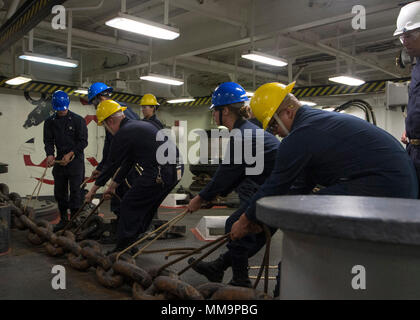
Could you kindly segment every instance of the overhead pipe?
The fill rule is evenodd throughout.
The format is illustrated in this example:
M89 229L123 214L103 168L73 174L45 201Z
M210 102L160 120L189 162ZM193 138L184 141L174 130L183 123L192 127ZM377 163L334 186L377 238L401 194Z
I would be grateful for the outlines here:
M230 16L230 17L218 14L213 10L207 10L199 5L194 3L194 1L186 0L172 0L170 4L174 7L180 8L185 10L198 13L202 15L207 16L215 20L221 21L228 24L232 25L236 27L245 28L246 26L244 21L237 20Z
M172 75L175 79L176 75L177 61L175 57L173 60L172 69ZM170 86L169 91L170 89L171 94L175 97L179 96L177 95L179 94L173 92L177 92L177 90L178 88L174 86ZM185 70L182 71L183 76L183 80L184 82L182 86L182 96L184 96L185 86Z
M262 34L254 36L254 41L259 41L268 39L274 36L281 36L296 42L300 45L305 46L305 42L294 39L286 36L289 33L313 28L342 21L348 20L353 18L353 14L350 13L319 20L304 24L284 29L280 31L276 30ZM317 43L318 46L310 45L311 49L328 53L328 54L335 55L339 54L346 59L354 59L355 62L378 70L398 78L399 76L375 64L368 63L361 58L358 58L347 55L344 52L335 50L328 46L321 43ZM251 42L251 38L247 36L247 38L236 40L206 48L204 48L184 53L177 56L179 58L189 57L198 55L248 44ZM397 5L391 4L393 5L382 5L366 9L368 15L390 10L398 9ZM120 68L119 71L129 71L144 67L144 66L140 64L128 67ZM178 3L175 1L171 3L173 6L180 7ZM152 0L148 2L155 4L157 2ZM163 58L159 61L164 61L168 58Z
M145 2L133 7L129 9L128 10L128 14L134 14L138 12L144 11L144 10L161 4L162 2L162 0L151 0L146 2Z
M334 17L327 19L325 19L307 24L293 27L282 32L272 32L262 35L256 36L253 40L262 40L270 37L275 34L281 35L282 33L287 32L307 29L322 25L344 20L351 18L349 15L342 15L340 16ZM245 44L251 41L250 37L245 39L243 39L213 47L205 49L198 50L194 52L186 53L179 56L180 57L191 56L208 52L240 45ZM364 62L363 64L378 70L392 75L397 77L400 76L390 72L389 71L374 64L371 64L361 59L356 58L352 56L345 56L346 59L351 59L358 63ZM339 55L345 55L345 53L334 49L321 43L317 43L321 48L316 48L317 50L325 52L330 54ZM395 9L395 6L391 6L379 6L368 10L368 14L393 9ZM114 71L128 71L137 69L145 67L145 64L133 65L135 66L124 67ZM300 45L304 45L304 42L299 42ZM159 61L157 61L152 64L157 64ZM314 49L314 46L311 46L311 49ZM146 46L144 51L147 51ZM329 50L327 52L325 47ZM331 51L335 51L333 54ZM296 39L291 39L296 41ZM162 59L162 61L167 59Z
M149 73L151 73L152 59L152 40L153 42L152 38L149 38L149 71L148 69Z
M224 69L224 72L228 72L231 71L235 72L235 69L239 73L251 75L252 76L254 71L251 69L243 67L236 67L233 65L217 61L209 60L204 58L196 57L187 57L183 58L177 58L177 65L182 65L187 67L191 67L191 63L195 63L204 65L210 67L208 68L214 72L218 72L215 68L219 69ZM256 76L271 79L277 79L277 74L260 70L256 70L255 73ZM283 76L280 76L280 80L287 81L287 77Z
M66 8L66 10L69 10L74 12L77 11L86 11L97 10L101 8L104 2L104 0L102 0L97 4L99 5L87 7L80 7Z
M29 42L28 48L29 52L33 52L34 30L35 29L31 29L29 33ZM32 70L31 68L32 66L30 61L27 61L27 66L28 74L31 74Z
M293 81L293 66L291 60L288 60L288 83L294 82Z
M238 82L238 52L236 49L234 52L234 61L235 71L234 76L235 74L234 78L234 82Z
M83 87L83 57L81 53L80 57L80 61L79 65L80 69L78 70L80 70L79 74L80 78L80 87Z
M302 72L305 70L306 66L305 64L305 66L301 66L298 71L294 76L292 80L293 81L297 81L297 80Z
M130 49L136 51L148 51L148 46L138 43L132 41L124 40L115 40L115 38L98 34L93 32L87 31L80 29L72 28L72 34L74 37L78 37L97 42L102 42L106 44L113 45L117 45L123 48ZM42 21L37 27L44 29L51 30L51 26L49 22ZM57 35L60 33L54 33ZM113 72L118 71L117 69Z
M43 42L53 44L55 45L67 47L67 43L51 40L43 39L38 37L34 37L34 40L41 42ZM101 50L98 48L88 48L72 44L72 48L76 48L80 50L92 51L93 50ZM23 39L27 39L30 37L28 36L24 36Z
M182 92L182 96L185 97L186 95L187 90L186 89L187 85L185 75L185 70L183 70L183 85Z
M29 52L33 52L33 48L34 34L34 30L32 29L29 33L28 49Z
M255 40L254 42L255 34L255 0L252 0L251 15L251 50L254 51L255 47ZM255 61L252 61L252 75L253 89L255 92L256 88L256 66Z
M390 71L374 63L367 61L366 58L359 58L345 52L319 42L313 43L309 43L308 41L304 41L295 37L296 36L288 35L289 36L281 35L285 38L299 44L303 46L314 50L323 52L331 55L335 55L338 57L343 58L349 61L353 61L352 60L358 64L373 68L377 70L390 75L396 78L400 78L400 75Z
M248 68L242 67L236 67L233 65L217 61L214 61L203 58L197 57L185 57L181 58L177 57L177 65L182 66L188 68L192 68L191 63L197 64L196 68L203 70L208 70L214 73L228 73L229 71L236 72L249 75L253 75L253 70ZM263 78L287 82L288 81L288 77L277 74L259 70L255 71L256 76ZM164 61L157 61L151 62L151 65L163 64L170 65L172 60L167 59ZM147 68L149 65L149 63L138 64L138 69ZM137 82L141 80L130 80L130 82ZM133 68L129 67L130 70L119 70L122 71L129 71ZM306 84L306 82L302 82L302 84ZM200 65L203 66L200 69Z
M26 44L25 39L22 38L22 52L25 52L26 50ZM25 61L27 61L22 59L21 61L22 69L22 73L25 73Z
M68 18L67 37L67 58L71 59L71 51L72 45L71 47L72 35L72 30L73 20L72 11L70 10L68 10Z
M174 58L173 61L173 71L172 74L173 72L172 76L175 77L176 77L176 58Z
M169 24L169 0L164 0L164 24L167 25Z
M340 64L339 57L340 56L336 55L336 74L339 75L340 73ZM337 50L340 50L340 39L338 37L340 34L340 30L339 25L336 30L337 32Z
M13 0L10 5L7 12L6 19L7 21L10 17L14 16L13 15L16 11L19 5L20 1L21 0Z

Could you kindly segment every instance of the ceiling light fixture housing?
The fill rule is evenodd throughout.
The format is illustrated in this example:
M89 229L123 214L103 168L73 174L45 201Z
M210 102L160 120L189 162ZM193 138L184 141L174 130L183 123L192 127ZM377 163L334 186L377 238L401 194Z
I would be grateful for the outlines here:
M169 100L166 102L172 104L180 103L191 102L197 100L193 98L189 98L185 97L187 98L181 98Z
M175 78L167 76L164 76L157 74L150 73L145 76L141 76L140 79L143 80L160 83L165 84L174 85L178 86L183 84L184 83L182 79Z
M126 31L135 33L151 37L167 40L173 40L179 37L180 34L179 29L140 18L130 15L119 12L117 16L105 22L105 24L111 27Z
M88 89L86 88L79 88L73 92L76 93L85 95L88 95Z
M21 59L36 62L50 64L59 66L66 67L76 68L78 65L78 61L76 60L61 58L46 55L38 54L30 52L24 52L23 54L18 57Z
M284 59L255 51L249 51L249 52L242 54L242 58L270 65L280 67L286 66L289 63Z
M27 75L21 75L10 79L6 81L6 84L14 86L19 85L21 85L28 82L32 81L32 80L31 76Z
M352 86L359 86L365 83L365 81L360 79L345 75L340 75L342 76L333 77L329 78L330 81L347 85Z
M310 101L298 101L304 105L310 106L314 106L318 104Z

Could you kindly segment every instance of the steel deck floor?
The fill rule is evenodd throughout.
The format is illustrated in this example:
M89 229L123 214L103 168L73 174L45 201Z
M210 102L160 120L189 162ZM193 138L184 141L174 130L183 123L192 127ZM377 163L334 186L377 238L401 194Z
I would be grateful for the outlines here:
M91 268L84 273L71 268L66 258L50 257L42 246L37 247L31 244L26 238L27 231L22 231L15 229L11 233L11 251L7 254L0 257L0 300L20 299L63 300L101 300L105 299L120 300L130 300L132 296L130 287L125 285L118 289L108 289L99 284L96 278L95 269ZM196 226L202 216L211 215L229 215L235 209L214 208L212 209L203 209L187 216L177 224L186 225L187 231L185 237L175 239L161 240L154 242L148 249L156 249L178 247L199 247L206 243L199 240L191 233L190 229ZM165 260L165 253L141 254L137 259L138 266L160 266L177 257L172 255L169 260ZM55 275L51 273L53 265L61 265L65 267L66 273L66 290L52 290L51 281ZM281 258L281 247L282 235L279 230L274 236L272 240L270 258L270 265L277 265ZM181 276L182 280L194 286L208 282L206 278L189 269ZM183 209L169 209L159 208L158 219L169 220L180 213ZM259 253L250 259L249 266L261 265L265 246ZM178 272L188 264L185 259L170 268ZM227 249L223 247L207 257L205 261L212 260ZM100 210L106 219L113 216L106 204ZM223 280L224 284L230 281L232 275L230 267L225 273ZM270 280L268 293L272 296L275 285L275 280ZM277 270L270 270L270 276L277 276ZM111 249L114 245L103 245L103 249ZM259 290L263 291L263 279L258 286ZM257 270L250 270L250 275L257 275Z

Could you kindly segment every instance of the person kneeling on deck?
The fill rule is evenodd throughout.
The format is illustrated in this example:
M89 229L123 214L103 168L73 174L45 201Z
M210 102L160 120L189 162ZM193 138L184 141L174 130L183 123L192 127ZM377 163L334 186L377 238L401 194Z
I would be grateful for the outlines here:
M269 129L284 138L278 147L275 166L270 176L253 197L248 207L237 222L232 226L231 239L236 240L258 230L256 215L256 201L262 197L287 194L298 176L303 175L308 184L324 186L315 194L322 195L342 195L407 198L416 199L418 195L418 184L414 165L402 146L394 137L385 131L355 116L315 109L302 105L295 96L291 93L294 83L287 86L277 83L267 83L257 89L251 101L251 108L257 119L262 122L264 129Z
M177 165L179 154L178 150L171 140L159 141L156 136L159 130L153 125L145 121L139 121L128 119L123 114L125 108L120 106L117 102L110 100L99 103L97 110L98 125L103 125L114 137L110 148L109 155L102 172L96 180L94 185L86 196L86 201L90 201L100 187L105 185L110 178L114 179L104 193L104 198L109 199L114 195L119 184L123 182L126 176L133 167L139 174L132 182L132 186L123 196L121 200L120 213L117 230L117 245L113 251L120 251L127 247L136 240L138 235L145 232L150 225L154 213L165 198L176 185L183 175L183 165ZM168 150L177 152L168 152L168 157L158 162L157 157L158 148L168 146ZM163 164L163 160L169 162Z
M269 175L274 167L276 151L280 142L277 138L245 119L248 115L245 103L248 99L246 92L240 85L232 82L225 82L218 86L212 96L212 104L210 108L213 112L214 121L220 126L226 126L231 134L228 151L224 156L225 158L218 168L212 179L197 196L192 199L188 206L188 211L193 212L199 210L203 201L211 201L218 195L227 195L235 189L238 193L242 209L236 210L225 222L225 233L230 232L231 226L243 212L243 208ZM265 235L261 234L257 236L251 235L239 241L232 241L227 244L228 251L220 255L218 259L208 262L199 262L191 268L204 276L210 281L215 282L222 282L225 269L231 266L233 275L231 285L251 287L251 282L248 275L248 258L256 254L265 245ZM246 155L248 147L256 157L256 162L260 161L261 172L252 172L251 167L257 167L257 163L253 164L246 163ZM235 154L237 146L240 146L238 154ZM192 263L196 260L191 258L188 263Z

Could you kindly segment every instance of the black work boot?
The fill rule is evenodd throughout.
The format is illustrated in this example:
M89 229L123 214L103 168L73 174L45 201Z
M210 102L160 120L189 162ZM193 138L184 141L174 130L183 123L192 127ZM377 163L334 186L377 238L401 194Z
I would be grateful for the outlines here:
M110 221L109 231L109 235L107 236L102 236L98 242L102 244L113 244L117 243L117 232L118 220L116 219L114 219Z
M75 208L77 209L70 209L70 220L73 216L74 218L74 215L78 212L80 208Z
M66 214L66 218L68 218L66 223L67 225L67 222L71 222L70 221L79 210L80 209L70 209L70 217L67 216L67 214ZM69 227L70 228L74 227L75 221L73 221Z
M118 241L116 245L113 249L112 249L108 251L107 251L106 255L109 255L113 253L122 251L123 250L127 247L128 247L128 245L124 245L118 244Z
M237 273L233 273L233 277L231 281L230 280L229 285L243 287L252 288L252 284L250 279L248 275L248 270L246 270L246 272Z
M224 254L219 256L216 260L210 262L206 262L200 261L191 268L198 273L203 275L211 282L222 282L225 270L230 266L231 262L227 254ZM195 260L194 258L190 258L188 261L189 264L192 264Z
M69 222L68 217L67 211L60 211L60 222L54 226L53 232L56 232L63 229L67 224Z
M229 285L236 286L252 288L251 280L250 279L248 273L248 260L247 256L243 256L245 257L236 257L232 258L232 271L233 275L232 279L229 283Z
M135 240L131 239L119 239L117 242L116 246L111 250L106 253L106 255L109 255L113 253L122 251L131 245ZM126 252L130 255L134 255L138 250L134 247L129 250Z

